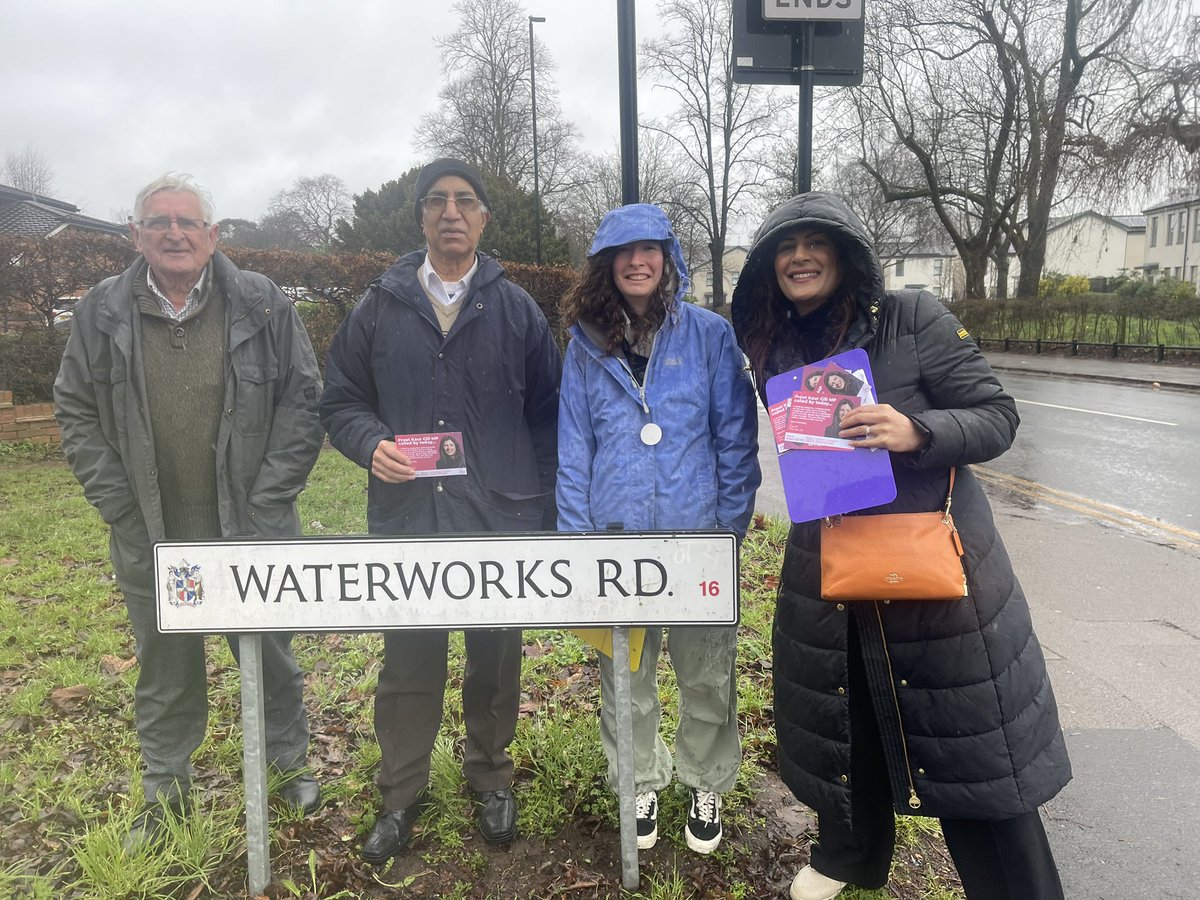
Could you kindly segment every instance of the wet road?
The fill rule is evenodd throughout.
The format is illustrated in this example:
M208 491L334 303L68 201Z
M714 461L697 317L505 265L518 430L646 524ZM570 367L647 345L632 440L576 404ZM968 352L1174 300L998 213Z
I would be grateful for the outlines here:
M1200 394L1151 390L1146 387L1060 379L1005 371L1000 377L1006 389L1017 399L1022 422L1014 446L1003 456L985 464L985 469L1076 495L1182 529L1200 531L1200 468L1195 453L1200 444ZM992 489L1005 494L1005 485L1018 482L992 483Z

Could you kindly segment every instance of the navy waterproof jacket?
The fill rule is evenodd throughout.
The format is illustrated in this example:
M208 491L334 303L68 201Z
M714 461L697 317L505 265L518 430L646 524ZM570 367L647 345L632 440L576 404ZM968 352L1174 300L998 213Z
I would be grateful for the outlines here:
M401 258L369 288L342 325L329 351L320 416L334 447L369 471L378 441L400 434L462 432L467 475L423 477L403 484L389 484L371 476L368 487L368 523L371 533L394 534L553 530L555 519L553 506L560 355L543 313L525 291L507 279L500 264L483 253L458 317L445 338L417 275L426 253L418 250Z

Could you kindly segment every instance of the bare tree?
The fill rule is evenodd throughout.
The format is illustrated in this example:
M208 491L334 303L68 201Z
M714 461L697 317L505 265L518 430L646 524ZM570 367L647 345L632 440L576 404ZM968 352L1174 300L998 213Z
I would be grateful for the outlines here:
M1152 16L1138 23L1138 34L1126 67L1135 87L1113 116L1124 126L1118 141L1097 147L1097 152L1112 164L1106 167L1106 186L1115 190L1135 179L1145 185L1173 181L1183 184L1190 193L1200 190L1200 49L1200 6L1187 10L1184 0L1165 0Z
M950 15L949 9L923 7L925 14L911 0L879 0L865 49L868 74L862 86L852 92L855 113L851 133L859 141L859 162L876 181L888 202L927 201L963 263L967 297L984 297L989 259L1005 237L1004 226L1020 201L1013 163L1020 119L1020 80L986 33L992 22L989 10L981 9L983 19ZM894 151L898 145L916 166L902 165ZM959 7L981 7L988 0L968 0Z
M340 222L349 218L353 210L352 198L341 178L328 173L298 178L291 188L280 191L271 202L269 215L259 226L264 226L269 218L274 225L284 224L293 227L307 246L316 249L327 249L332 246Z
M679 178L683 166L675 143L659 132L642 127L639 133L638 157L639 169L639 196L642 201L660 205L671 219L690 267L701 252L708 257L707 242L699 239L693 220L681 211L697 206L690 183ZM620 152L615 150L604 154L581 154L574 168L572 191L558 203L558 214L571 247L572 257L577 263L582 261L600 221L607 212L624 203Z
M1010 232L1021 267L1017 290L1018 296L1036 296L1044 267L1049 223L1069 151L1085 148L1097 122L1088 115L1089 107L1109 105L1121 89L1124 71L1117 58L1128 50L1128 35L1143 6L1143 0L1066 0L1057 12L1043 20L1029 14L1024 3L1012 0L1012 8L1001 7L1013 29L1012 60L1023 81L1028 153L1023 172L1025 227ZM1084 80L1089 71L1099 68L1095 91L1084 91ZM1056 28L1061 37L1047 43L1044 35Z
M656 79L659 87L673 94L679 105L666 121L647 125L673 142L682 161L679 182L687 199L675 209L679 218L688 220L704 237L713 273L721 273L730 219L752 195L765 170L763 158L766 141L780 133L780 113L785 101L774 91L735 83L732 79L732 0L681 4L663 1L657 10L668 35L642 44L642 66L644 73ZM713 307L721 307L725 301L722 279L714 278Z
M869 63L877 77L869 77L855 94L859 126L871 133L881 123L921 166L923 177L919 183L897 183L880 174L878 179L890 200L927 197L959 252L966 271L968 296L982 296L989 258L1004 267L1010 244L1022 265L1018 293L1035 295L1045 259L1049 221L1056 208L1082 189L1095 189L1104 159L1097 152L1118 129L1114 111L1129 92L1129 58L1137 23L1147 15L1143 0L933 0L877 0L869 40ZM878 147L864 145L864 160L870 171L882 173L872 157Z
M530 191L533 186L533 130L528 17L518 0L479 0L455 3L453 10L461 17L458 29L437 42L442 51L443 79L437 111L423 117L418 132L418 148L432 155L448 155L464 159L486 173ZM561 189L572 157L576 133L573 125L562 118L553 78L554 62L536 36L533 48L537 87L539 187L542 196L552 196Z
M916 250L927 250L944 243L944 235L927 201L916 199L889 201L877 178L858 160L842 162L832 168L828 189L842 197L862 222L881 258L902 259ZM885 174L888 181L898 183L913 183L919 180L920 174L914 161L905 155L901 147L883 145L874 159L875 170Z
M53 190L53 169L40 151L29 144L21 151L6 151L2 177L4 183L19 190L46 196Z

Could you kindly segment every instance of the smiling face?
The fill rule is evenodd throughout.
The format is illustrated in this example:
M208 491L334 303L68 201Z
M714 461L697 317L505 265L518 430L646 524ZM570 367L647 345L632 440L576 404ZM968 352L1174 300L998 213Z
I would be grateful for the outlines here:
M461 210L455 202L447 202L443 210L422 209L422 230L427 242L432 265L442 277L460 277L469 269L485 227L490 220L490 213L476 203L474 210ZM450 198L479 198L470 183L457 175L447 175L437 180L430 188L427 195L440 195Z
M644 315L654 294L662 280L664 264L663 249L660 242L652 240L630 242L618 248L612 262L612 275L615 286L633 310L640 316Z
M454 456L457 452L457 445L453 438L447 437L443 439L441 447L443 454L447 456Z
M826 382L831 389L837 391L845 390L846 384L845 379L840 375L836 373L831 373L826 376Z
M774 267L777 280L784 297L793 304L800 315L806 315L818 309L834 295L841 283L842 277L840 258L836 244L824 232L808 229L796 229L785 234L777 246Z
M164 287L177 287L188 290L198 281L216 248L218 228L215 224L206 225L194 231L182 231L177 222L182 219L202 223L205 218L199 198L189 191L164 191L153 193L144 201L140 221L164 218L170 220L170 226L164 231L155 231L137 224L131 226L134 245L144 256L158 283Z

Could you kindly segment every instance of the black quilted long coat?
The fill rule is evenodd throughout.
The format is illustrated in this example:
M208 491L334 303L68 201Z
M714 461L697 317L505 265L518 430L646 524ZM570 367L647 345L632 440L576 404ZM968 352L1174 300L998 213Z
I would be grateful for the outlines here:
M815 192L793 198L774 211L759 229L734 293L731 315L741 340L756 303L768 302L775 248L782 234L798 226L825 230L839 246L844 284L853 285L857 314L840 349L866 349L880 399L910 417L929 440L924 449L891 457L898 499L864 514L937 510L944 505L950 466L958 466L952 511L964 545L969 597L953 602L830 602L820 599L819 522L793 525L786 548L773 628L775 712L780 773L797 798L822 815L850 821L850 703L872 703L881 731L896 810L905 814L1001 821L1034 810L1069 782L1071 773L1052 689L1025 597L995 526L988 501L968 466L995 458L1011 445L1019 421L1014 404L959 321L928 292L884 292L881 266L863 226L839 198ZM764 378L812 362L789 335L789 319L769 355ZM854 615L870 696L851 696L848 689L848 621Z

